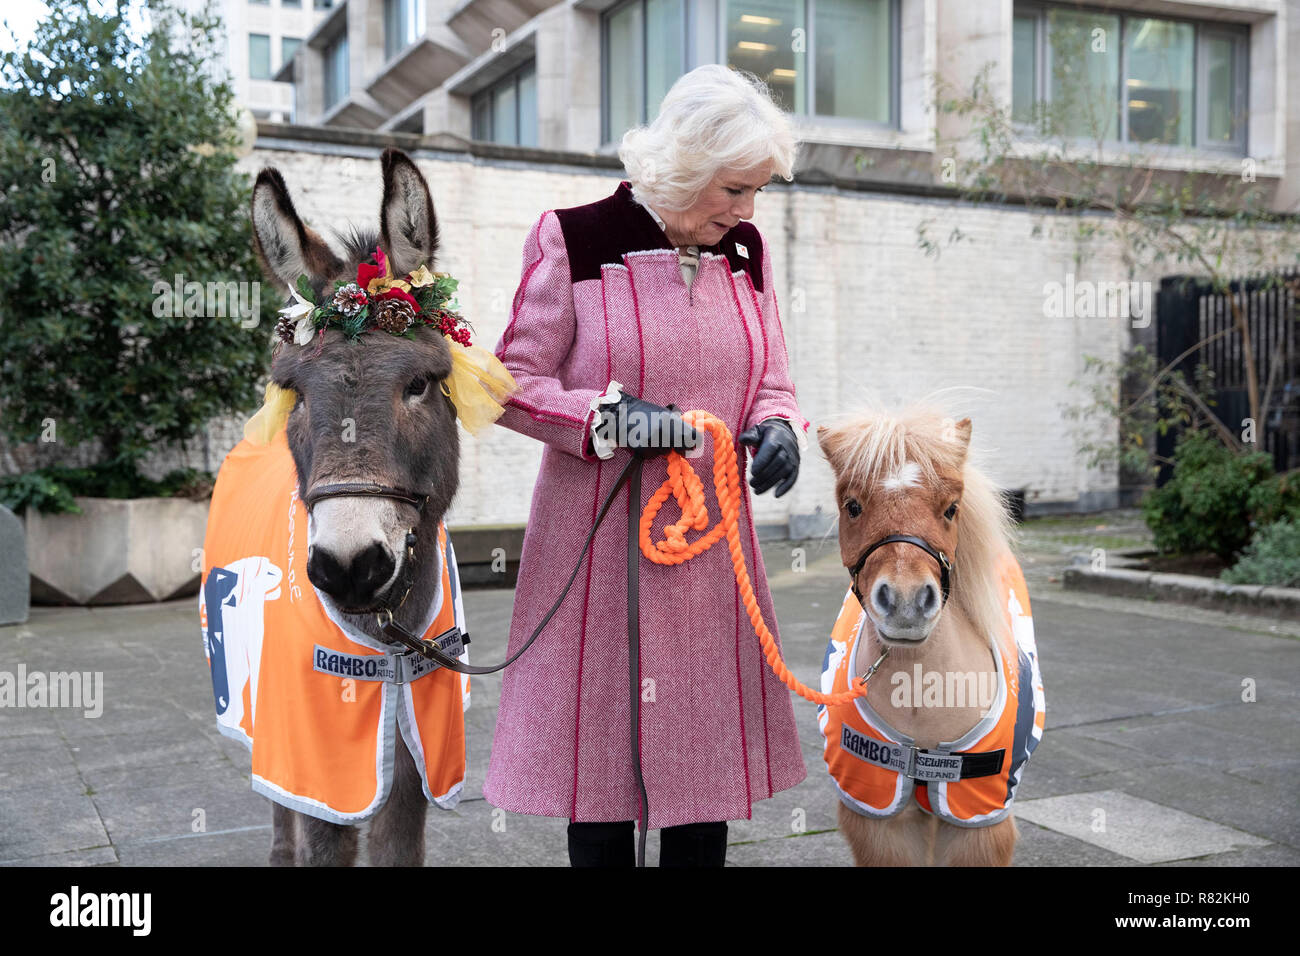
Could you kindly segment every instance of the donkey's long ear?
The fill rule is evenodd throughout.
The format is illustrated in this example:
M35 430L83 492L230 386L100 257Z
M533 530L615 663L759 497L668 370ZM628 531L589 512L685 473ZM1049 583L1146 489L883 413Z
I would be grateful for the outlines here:
M439 243L438 225L429 189L424 178L412 160L404 152L390 147L382 153L383 193L380 218L382 246L391 263L393 276L404 276L424 264L432 265Z
M316 278L329 278L343 269L343 264L326 243L302 222L295 210L281 174L274 168L268 167L261 171L254 186L252 202L252 219L255 250L267 275L293 287L301 274Z

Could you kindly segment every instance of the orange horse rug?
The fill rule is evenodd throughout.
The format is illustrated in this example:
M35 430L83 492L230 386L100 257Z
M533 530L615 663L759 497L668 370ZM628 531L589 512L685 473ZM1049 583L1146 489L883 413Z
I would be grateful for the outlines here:
M286 807L334 823L355 825L379 811L390 793L399 733L416 761L427 799L446 810L457 806L466 769L464 714L469 702L469 678L434 665L419 656L368 637L326 606L306 577L308 512L299 498L296 471L283 428L266 446L242 440L224 461L214 490L203 556L199 610L205 650L210 667L218 730L251 748L253 790ZM466 630L454 550L444 525L438 528L440 579L425 625L417 632L467 663L460 637Z
M894 817L913 797L923 810L959 827L983 827L998 823L1010 812L1025 764L1042 738L1046 707L1027 589L1019 564L1006 553L1000 570L1007 624L990 642L996 665L996 686L990 708L962 738L920 751L912 739L889 725L862 696L836 707L819 706L818 719L824 738L824 757L842 802L856 813L875 818ZM823 664L822 691L846 691L852 678L863 670L855 665L868 618L850 589L846 595L832 633Z

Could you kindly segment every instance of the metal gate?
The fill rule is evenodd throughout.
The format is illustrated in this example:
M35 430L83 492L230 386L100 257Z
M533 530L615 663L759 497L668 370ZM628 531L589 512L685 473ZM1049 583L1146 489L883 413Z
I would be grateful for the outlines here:
M1287 471L1300 466L1300 338L1296 326L1296 290L1300 285L1300 272L1287 272L1232 281L1229 293L1217 293L1207 281L1181 275L1162 279L1157 307L1157 350L1161 368L1183 355L1177 366L1191 382L1195 368L1203 363L1214 373L1215 416L1234 434L1240 435L1250 414L1246 370L1240 334L1235 328L1230 298L1235 297L1249 327L1261 403L1266 409L1265 422L1256 424L1257 447L1272 454L1276 471ZM1174 431L1157 438L1157 454L1166 459L1172 456L1177 437ZM1162 464L1156 484L1164 484L1171 470Z

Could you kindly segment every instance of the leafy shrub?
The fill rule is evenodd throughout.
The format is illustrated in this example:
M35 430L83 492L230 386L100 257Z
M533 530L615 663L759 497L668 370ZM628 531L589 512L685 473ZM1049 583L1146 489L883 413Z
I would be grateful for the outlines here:
M1257 529L1285 518L1300 519L1300 476L1292 472L1274 476L1258 485L1251 493L1248 500L1248 510Z
M1250 541L1254 528L1252 523L1257 514L1271 518L1280 515L1296 497L1296 491L1274 477L1271 458L1263 452L1235 453L1207 432L1189 431L1180 438L1175 451L1172 477L1164 486L1151 490L1141 503L1144 516L1159 551L1186 554L1209 551L1229 562Z
M47 513L80 513L73 496L116 498L173 497L203 498L210 495L214 481L211 474L190 468L176 469L157 481L146 478L133 470L100 465L83 468L53 466L13 476L0 476L0 502L19 515L28 507Z
M0 297L0 428L15 445L49 441L54 426L61 447L95 443L98 467L6 481L8 499L65 511L71 494L149 495L154 486L139 474L140 459L160 446L185 446L211 419L255 408L269 356L269 329L253 327L250 304L261 310L260 290L247 213L251 183L236 169L233 89L224 79L213 80L207 67L222 41L220 22L202 14L192 17L150 0L148 33L138 37L132 23L141 12L139 2L100 5L78 0L46 0L49 14L38 26L30 48L0 52ZM177 310L172 288L180 275L185 307ZM228 290L239 289L241 305L230 308Z
M1291 587L1300 586L1300 523L1287 517L1260 528L1247 546L1236 564L1221 574L1221 580L1233 584L1254 584Z
M0 503L20 515L29 507L47 513L81 513L74 500L74 492L55 478L41 472L30 472L12 476L0 476Z

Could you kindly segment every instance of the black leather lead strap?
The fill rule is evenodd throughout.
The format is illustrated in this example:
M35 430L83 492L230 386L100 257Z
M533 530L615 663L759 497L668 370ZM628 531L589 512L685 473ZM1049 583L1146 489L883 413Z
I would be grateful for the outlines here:
M638 465L631 475L628 499L628 567L627 612L629 661L630 745L632 762L640 803L637 850L637 866L644 868L648 818L648 794L645 787L641 762L640 743L639 600L639 510L642 471L638 458Z
M510 665L526 651L540 635L565 599L574 582L591 546L596 533L617 494L635 467L639 476L640 459L631 457L600 507L597 517L584 543L572 573L556 601L524 644L503 662L493 666L477 666L466 664L444 653L430 641L426 641L413 634L398 622L387 611L381 617L381 632L387 639L407 646L444 667L461 674L480 675L495 673Z

